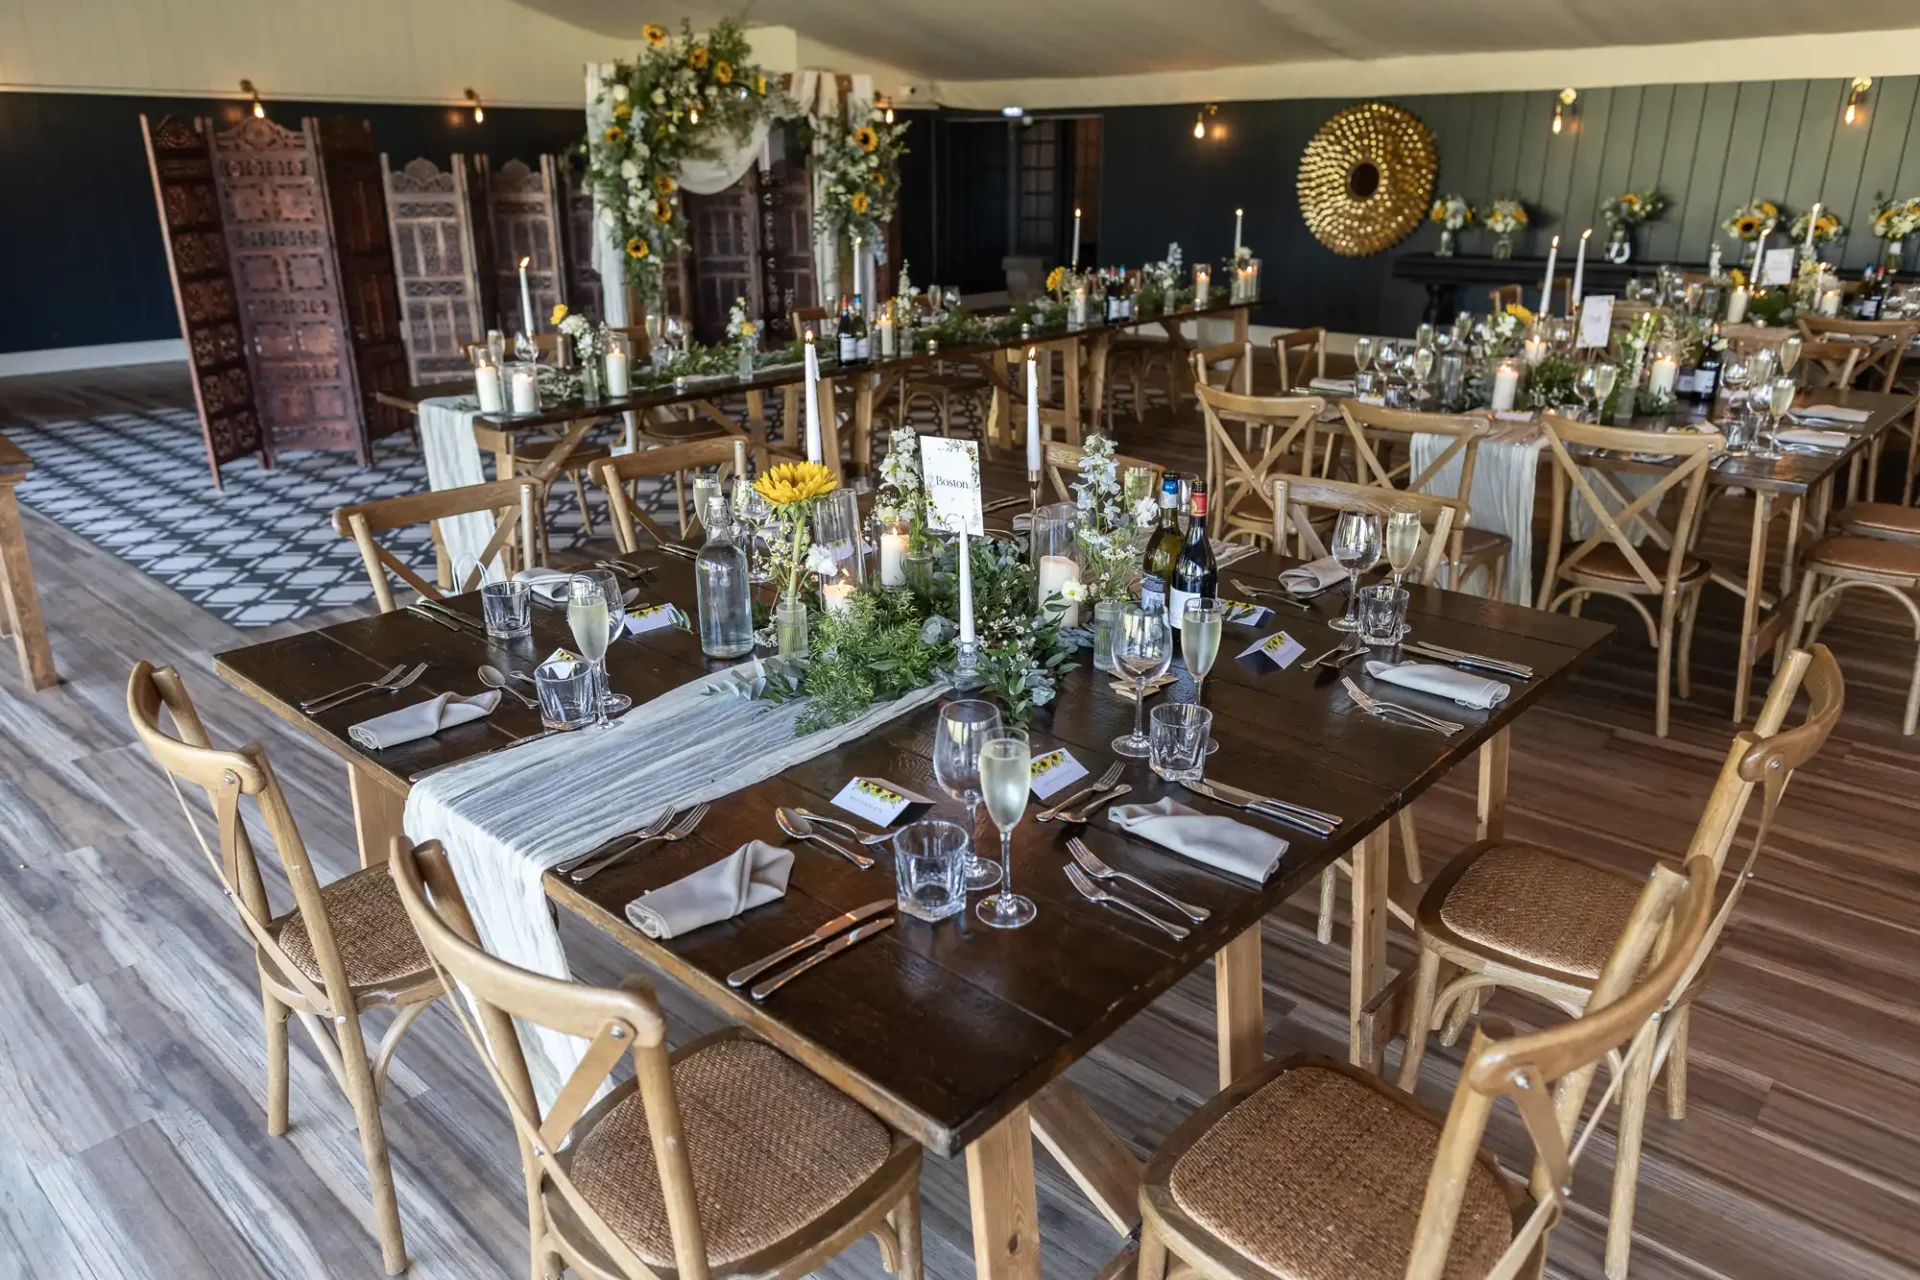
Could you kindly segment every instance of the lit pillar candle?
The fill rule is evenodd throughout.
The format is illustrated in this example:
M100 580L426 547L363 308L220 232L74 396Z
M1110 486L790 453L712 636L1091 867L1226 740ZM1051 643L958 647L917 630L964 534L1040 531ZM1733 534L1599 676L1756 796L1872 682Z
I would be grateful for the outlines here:
M1072 247L1070 258L1070 267L1077 272L1080 257L1082 213L1081 209L1076 206L1074 213Z
M1088 318L1088 288L1085 282L1075 279L1069 298L1069 309L1068 324L1073 327L1080 327L1086 325Z
M1234 254L1237 259L1242 247L1242 239L1244 210L1237 207L1235 217Z
M1678 368L1675 359L1670 356L1662 355L1654 360L1650 370L1648 387L1649 395L1656 399L1671 395L1676 384Z
M529 414L537 412L539 406L538 399L536 370L531 366L516 366L509 371L509 384L511 411L516 414Z
M497 364L488 363L475 366L476 391L481 413L500 413L504 408L505 402L500 368Z
M1194 306L1196 310L1206 309L1210 292L1210 264L1200 263L1194 265Z
M828 613L837 614L845 613L848 609L855 591L855 584L845 581L836 581L823 585L822 590L823 605Z
M1056 555L1042 555L1038 569L1038 589L1042 602L1058 594L1069 584L1080 583L1080 567L1071 557ZM1074 627L1079 625L1079 609L1077 603L1066 603L1060 606L1058 615L1063 626Z
M971 575L969 537L963 526L958 535L958 611L959 643L972 644L975 640Z
M814 333L809 328L805 335L804 362L805 385L804 389L806 446L808 461L820 464L823 460L818 409L818 390L819 374Z
M1491 394L1491 407L1494 412L1505 412L1513 410L1520 378L1520 368L1511 360L1503 361L1497 366Z
M1523 353L1526 364L1531 368L1538 367L1545 359L1548 353L1548 348L1546 340L1538 335L1527 339L1523 345Z
M1729 296L1725 321L1729 324L1737 324L1743 321L1749 301L1749 291L1744 285L1734 286Z
M880 538L880 585L892 587L905 585L905 562L909 551L910 539L907 531L897 527L890 527L882 531Z
M609 349L606 356L606 381L609 395L615 397L623 397L629 394L630 388L629 372L630 368L628 356L622 348L615 346Z
M1584 264L1592 228L1587 228L1582 234L1578 250L1570 297L1570 309L1573 314L1578 314L1584 294Z
M530 264L530 257L523 257L519 263L519 278L523 317L523 331L530 339L535 332L534 315L531 299L528 269Z
M1551 296L1553 279L1557 262L1557 255L1560 238L1557 234L1551 240L1549 254L1543 279L1542 292L1539 313L1543 316L1551 314Z
M1828 289L1820 294L1817 306L1818 314L1832 318L1838 316L1841 302L1841 291L1837 289Z
M1042 467L1042 453L1039 406L1038 377L1038 348L1030 347L1027 353L1027 466L1030 477L1037 477Z

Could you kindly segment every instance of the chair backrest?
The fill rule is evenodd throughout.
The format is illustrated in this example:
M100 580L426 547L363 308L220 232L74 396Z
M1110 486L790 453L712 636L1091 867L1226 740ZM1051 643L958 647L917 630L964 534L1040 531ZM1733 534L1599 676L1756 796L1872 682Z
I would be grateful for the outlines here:
M1194 391L1200 403L1206 434L1206 474L1209 496L1209 532L1217 537L1231 526L1236 510L1250 500L1261 501L1270 494L1272 478L1288 458L1295 459L1294 472L1303 476L1310 472L1317 419L1327 404L1320 396L1250 396L1197 383ZM1247 442L1245 452L1234 440L1228 424L1239 424ZM1250 461L1256 432L1262 440L1257 456Z
M536 477L524 476L482 484L423 492L335 508L331 516L335 532L355 540L382 612L391 612L398 608L386 575L390 571L427 598L440 599L448 585L456 591L475 590L488 565L510 547L518 530L523 565L534 564L546 488ZM451 516L494 514L496 525L474 567L461 582L454 583L438 522ZM430 584L377 541L376 534L428 522L436 552L436 583Z
M1522 304L1522 286L1516 283L1504 285L1489 289L1488 294L1491 314L1496 317L1504 314L1508 306Z
M1497 1019L1484 1019L1475 1032L1438 1145L1405 1274L1408 1280L1439 1280L1447 1271L1451 1241L1492 1107L1504 1097L1517 1109L1534 1149L1532 1184L1537 1203L1488 1277L1501 1280L1517 1275L1545 1249L1545 1239L1572 1190L1572 1169L1626 1072L1616 1068L1610 1074L1607 1093L1583 1128L1579 1122L1598 1062L1624 1047L1630 1065L1655 1052L1659 1024L1654 1018L1683 982L1712 910L1715 871L1710 859L1695 856L1680 870L1659 864L1640 895L1581 1016L1520 1036Z
M1283 392L1306 386L1312 378L1325 377L1326 329L1320 325L1276 335L1272 340L1272 347L1279 370L1280 388Z
M748 444L737 437L718 437L712 439L639 450L596 462L590 469L591 478L606 491L617 543L624 555L639 551L638 528L643 528L660 543L671 542L674 537L629 496L628 482L641 478L671 476L693 469L714 466L720 467L718 478L723 490L733 471L736 444L753 451L764 467L766 460L764 445ZM704 522L705 512L696 512L694 516Z
M449 1001L509 1109L529 1186L546 1182L564 1201L624 1276L655 1275L576 1188L562 1154L573 1128L625 1057L631 1057L635 1076L612 1095L639 1091L662 1189L679 1278L705 1280L709 1271L683 1128L673 1085L664 1019L650 987L635 977L618 989L598 988L539 975L500 960L484 952L447 858L436 841L416 846L397 838L389 860L399 897L442 981L459 983L471 1003ZM514 1025L516 1020L590 1041L584 1057L544 1113L540 1107Z
M1359 512L1379 516L1383 522L1391 512L1410 510L1418 513L1427 538L1413 568L1420 580L1431 583L1451 541L1450 534L1456 520L1463 515L1456 500L1328 479L1279 477L1273 481L1274 554L1287 554L1289 526L1297 541L1299 558L1311 561L1328 555L1327 548L1310 521L1310 511Z
M1080 470L1085 451L1082 447L1061 442L1047 441L1043 444L1043 462L1054 492L1061 501L1075 502L1075 495L1070 491L1068 473L1076 473ZM1127 470L1134 467L1148 467L1154 472L1154 494L1158 493L1163 468L1158 464L1116 453L1113 457L1117 477L1123 477Z
M303 995L316 1011L346 1011L354 1008L349 980L308 854L283 793L262 749L252 744L231 752L212 745L183 680L174 668L136 662L127 685L127 714L137 736L167 776L189 827L238 912L242 929L278 970L276 976ZM242 795L254 797L301 914L323 980L317 986L288 956L268 926L279 914L273 910L241 810ZM179 786L183 782L204 792L215 819L215 840L210 844ZM172 733L161 726L163 708L172 720Z
M1218 386L1244 395L1252 393L1252 342L1228 342L1192 349L1189 357L1196 385ZM1214 370L1220 366L1225 366L1225 375L1217 384L1214 380Z
M1458 500L1460 507L1445 549L1451 569L1447 582L1458 585L1466 528L1480 446L1492 429L1492 421L1482 416L1428 413L1388 408L1346 398L1338 403L1354 450L1356 473L1362 483L1417 493L1431 493ZM1416 472L1414 468L1412 435L1425 434L1446 438L1447 443ZM1382 434L1404 439L1407 460L1390 468L1383 463L1375 446ZM1443 474L1457 465L1457 480L1447 481Z
M1801 314L1797 316L1798 328L1807 339L1820 339L1840 335L1867 339L1855 375L1868 383L1878 382L1870 388L1880 392L1890 392L1900 365L1920 327L1920 320L1888 320L1872 321Z
M1718 434L1686 431L1655 432L1577 422L1547 413L1542 423L1554 465L1552 514L1547 561L1540 597L1549 611L1556 604L1552 589L1557 580L1579 571L1580 562L1606 543L1618 547L1639 583L1629 591L1658 595L1675 591L1698 527L1703 493L1713 458L1725 450L1724 439ZM1611 472L1589 466L1592 460L1573 453L1580 448L1607 450L1621 455L1654 454L1671 456L1675 464L1638 496L1629 496ZM1595 531L1571 552L1562 554L1568 519L1569 495L1594 518ZM1625 531L1636 522L1668 553L1658 568ZM1663 531L1652 517L1672 492L1683 494L1680 510L1670 529Z
M1872 351L1872 345L1855 342L1813 339L1803 342L1799 366L1803 388L1812 389L1849 389L1859 374L1861 359Z
M809 307L805 308L795 308L790 311L790 319L795 337L803 340L806 329L813 328L817 340L821 338L820 327L829 314L825 307Z

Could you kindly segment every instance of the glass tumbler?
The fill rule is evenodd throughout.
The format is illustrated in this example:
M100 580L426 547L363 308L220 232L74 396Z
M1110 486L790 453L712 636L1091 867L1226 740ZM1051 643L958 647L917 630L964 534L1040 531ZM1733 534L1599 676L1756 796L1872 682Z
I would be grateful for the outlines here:
M528 637L531 633L531 585L519 579L484 583L480 588L484 623L490 639L508 641Z
M938 819L922 819L901 829L894 838L898 909L906 914L932 923L959 913L965 907L966 879L969 856L967 832L958 824Z
M542 663L533 673L543 726L551 730L572 730L591 724L597 719L598 683L591 663L579 660Z
M1372 647L1386 647L1399 643L1408 632L1406 621L1409 599L1409 590L1387 583L1382 583L1361 588L1359 604L1360 635L1363 642Z
M1152 710L1150 718L1150 766L1156 774L1171 781L1196 781L1202 779L1213 714L1210 710L1196 703L1162 703Z

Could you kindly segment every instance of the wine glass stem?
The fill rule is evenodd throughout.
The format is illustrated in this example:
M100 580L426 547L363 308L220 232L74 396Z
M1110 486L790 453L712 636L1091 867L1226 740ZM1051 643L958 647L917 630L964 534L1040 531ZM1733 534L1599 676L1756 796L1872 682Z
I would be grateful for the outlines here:
M1350 572L1349 579L1349 594L1345 616L1345 621L1350 624L1355 623L1357 612L1357 589L1359 572L1355 570Z
M1144 680L1136 679L1134 683L1136 708L1135 723L1132 736L1136 742L1144 736L1144 700L1146 693L1146 684Z
M1002 868L1001 891L999 896L1003 902L1010 902L1013 896L1011 889L1011 859L1010 855L1011 837L1011 828L1000 830Z
M1195 705L1204 705L1204 681L1205 677L1204 673L1199 673L1194 675L1196 690Z
M978 799L968 801L968 840L971 860L975 862L981 861L977 852L977 821Z
M604 656L593 663L596 716L596 727L605 727L609 724L607 705L609 691L607 684L606 665Z

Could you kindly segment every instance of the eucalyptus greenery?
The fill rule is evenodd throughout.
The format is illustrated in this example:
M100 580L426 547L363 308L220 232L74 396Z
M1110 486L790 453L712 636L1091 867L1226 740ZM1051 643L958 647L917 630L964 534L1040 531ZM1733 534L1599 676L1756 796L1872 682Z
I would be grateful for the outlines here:
M970 550L975 633L979 648L977 669L986 682L985 693L1001 701L1012 724L1026 725L1035 709L1052 701L1059 676L1075 659L1075 645L1055 617L1039 616L1034 603L1036 580L1024 548L1000 540L975 539ZM951 654L957 613L958 545L943 540L935 553L930 594L921 604L929 619L927 634Z
M1535 411L1549 411L1580 402L1576 387L1578 368L1572 361L1558 358L1548 358L1529 370L1521 400L1521 407Z
M791 666L769 672L762 698L777 703L805 697L811 701L798 722L799 732L808 733L852 720L876 703L891 701L932 681L944 648L932 639L922 601L906 588L870 588L853 596L843 611L819 613L811 622L808 659L797 675Z

